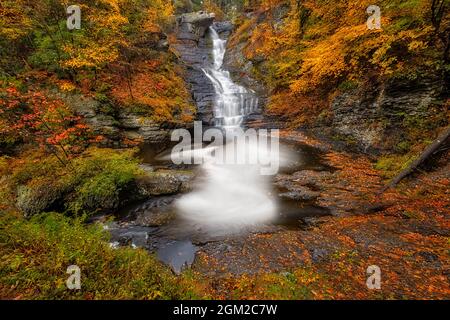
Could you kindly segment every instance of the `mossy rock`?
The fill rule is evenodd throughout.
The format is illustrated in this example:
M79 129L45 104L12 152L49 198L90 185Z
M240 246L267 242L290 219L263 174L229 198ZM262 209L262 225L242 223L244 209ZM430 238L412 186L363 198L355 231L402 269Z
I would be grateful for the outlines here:
M19 185L17 189L17 196L16 205L18 209L22 211L25 217L30 217L34 215L45 211L51 208L61 197L61 191L51 186L47 185L43 185L33 188L23 185Z

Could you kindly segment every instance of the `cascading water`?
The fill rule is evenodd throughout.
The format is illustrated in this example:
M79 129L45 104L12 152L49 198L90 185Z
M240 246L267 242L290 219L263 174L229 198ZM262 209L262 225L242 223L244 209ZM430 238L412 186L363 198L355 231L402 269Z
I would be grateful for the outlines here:
M230 73L222 68L226 47L226 40L221 39L217 32L211 26L210 32L213 43L213 63L211 67L203 69L206 75L211 81L214 87L216 95L214 113L216 121L216 125L220 126L226 129L231 129L242 124L245 115L247 115L255 111L258 105L258 99L253 92L235 83L231 80Z
M237 232L248 227L267 223L276 217L277 204L270 194L270 180L268 176L261 175L261 164L257 163L236 164L233 160L219 163L215 160L231 150L235 150L245 156L258 154L259 158L273 159L274 151L266 144L261 144L258 139L250 141L245 148L235 147L235 139L225 145L222 152L209 153L208 157L202 167L204 177L198 186L196 190L178 200L176 205L183 218L189 221L202 230L217 235ZM216 96L214 108L216 123L216 127L223 129L227 135L240 130L245 116L253 111L259 105L254 93L235 83L231 80L229 72L222 68L227 40L222 40L214 29L210 27L210 32L213 42L213 63L210 67L203 70L214 86ZM278 148L275 157L279 157Z

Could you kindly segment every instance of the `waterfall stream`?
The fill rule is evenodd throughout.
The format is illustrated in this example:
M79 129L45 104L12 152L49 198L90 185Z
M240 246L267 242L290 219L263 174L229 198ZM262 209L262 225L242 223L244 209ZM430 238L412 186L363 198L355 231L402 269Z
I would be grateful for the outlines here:
M179 211L183 217L205 231L216 235L238 231L248 227L268 222L276 217L276 204L270 193L270 178L260 174L261 165L257 163L236 164L233 160L227 160L218 164L214 160L225 153L235 150L242 155L257 155L261 158L271 158L273 150L266 144L260 144L260 139L252 140L243 147L238 144L236 139L228 140L222 151L211 155L211 159L202 165L204 176L196 190L178 200L176 204ZM241 129L245 116L254 111L258 104L258 99L253 92L233 82L228 71L223 68L223 63L226 47L226 40L221 39L217 32L211 26L210 33L213 44L212 54L213 62L210 67L203 70L214 86L216 96L214 106L214 111L216 127L223 129L226 135L234 134ZM278 157L278 153L274 156Z
M226 129L232 129L238 126L242 125L245 116L255 111L258 105L258 99L253 91L247 89L233 82L228 71L223 68L223 63L226 50L226 46L227 40L222 40L214 28L210 27L210 33L213 44L212 57L213 55L213 63L211 67L202 69L211 81L214 87L216 95L214 109L214 113L217 126L220 126Z

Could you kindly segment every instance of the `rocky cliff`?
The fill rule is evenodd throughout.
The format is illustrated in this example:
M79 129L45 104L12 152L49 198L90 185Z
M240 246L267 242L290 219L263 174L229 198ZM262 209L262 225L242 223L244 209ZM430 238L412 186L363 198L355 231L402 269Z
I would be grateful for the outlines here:
M186 71L185 79L189 85L197 108L197 118L207 125L213 124L213 111L212 106L214 99L214 89L212 83L208 79L202 69L206 64L211 63L211 44L207 36L207 31L214 21L214 14L202 12L191 13L183 14L177 17L177 25L176 42L172 46L174 50L178 53L180 59L184 64Z
M433 119L437 104L443 92L444 82L438 77L425 77L421 79L409 80L390 80L379 82L373 82L368 85L362 85L354 89L344 92L340 92L331 102L328 121L319 122L319 126L329 128L329 134L336 134L351 142L364 152L371 151L389 150L402 151L402 144L409 143L408 130L413 129L422 130L428 123L428 119Z

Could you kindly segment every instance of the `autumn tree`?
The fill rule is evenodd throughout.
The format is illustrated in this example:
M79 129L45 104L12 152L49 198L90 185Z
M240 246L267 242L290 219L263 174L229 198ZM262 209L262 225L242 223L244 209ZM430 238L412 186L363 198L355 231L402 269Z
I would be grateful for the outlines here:
M43 92L30 90L22 92L17 88L13 86L9 86L0 91L0 126L1 144L9 143L13 143L19 140L24 143L37 145L56 156L64 165L68 163L72 157L82 152L90 142L96 141L100 141L101 137L94 137L87 125L83 123L81 117L74 115L72 111L59 100L49 99Z

